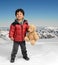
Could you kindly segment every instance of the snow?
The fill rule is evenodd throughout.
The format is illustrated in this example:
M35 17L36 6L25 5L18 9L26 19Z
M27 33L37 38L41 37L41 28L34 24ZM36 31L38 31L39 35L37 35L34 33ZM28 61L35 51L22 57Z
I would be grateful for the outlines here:
M19 49L14 63L10 63L10 57L12 49L13 43L12 41L8 41L1 38L0 39L0 65L8 65L6 64L11 65L58 65L58 41L57 40L58 38L50 39L40 39L39 42L38 40L34 46L33 46L28 42L26 42L27 51L29 52L27 52L30 59L29 61L24 60L22 57L21 51L19 46Z
M26 45L28 56L30 59L29 61L24 60L22 57L20 46L19 49L14 63L10 63L10 57L13 45L13 41L10 40L8 36L8 32L9 33L7 30L3 31L1 29L0 34L0 65L8 65L6 64L11 65L58 65L58 36L56 37L55 32L54 34L54 31L53 33L48 33L51 32L50 30L53 29L56 30L58 31L58 26L57 28L55 27L55 29L54 28L53 26L53 28L51 27L45 27L47 28L43 27L42 29L40 28L41 31L45 30L44 31L44 32L51 34L53 36L55 36L54 38L51 38L47 39L49 38L45 39L43 38L38 40L34 46L31 45L30 42L26 42ZM42 34L44 34L43 32ZM56 33L57 34L58 35L58 33ZM47 29L47 32L46 31ZM46 37L46 34L45 35Z

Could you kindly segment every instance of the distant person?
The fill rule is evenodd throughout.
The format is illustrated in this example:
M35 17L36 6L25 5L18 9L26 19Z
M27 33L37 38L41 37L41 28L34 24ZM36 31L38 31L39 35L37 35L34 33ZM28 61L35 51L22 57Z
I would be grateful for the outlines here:
M27 55L26 44L24 38L26 35L26 33L29 27L27 20L24 19L24 14L25 14L23 9L17 9L15 12L16 19L15 20L10 26L9 35L10 39L13 40L14 44L13 42L13 49L12 50L10 62L13 63L15 60L15 58L18 50L19 44L20 46L23 57L25 60L29 60L28 56Z

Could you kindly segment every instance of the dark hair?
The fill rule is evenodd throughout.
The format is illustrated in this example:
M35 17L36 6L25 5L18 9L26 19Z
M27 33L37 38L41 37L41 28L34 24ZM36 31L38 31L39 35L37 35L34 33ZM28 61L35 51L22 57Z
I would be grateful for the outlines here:
M22 11L23 16L25 13L23 9L17 9L15 12L15 16L18 14L16 13L20 11L21 13Z

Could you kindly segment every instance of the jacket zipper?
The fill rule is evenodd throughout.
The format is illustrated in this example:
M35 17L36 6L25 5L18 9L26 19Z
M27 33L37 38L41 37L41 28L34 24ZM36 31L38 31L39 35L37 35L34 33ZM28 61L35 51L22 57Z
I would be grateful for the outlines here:
M21 38L23 42L23 25L21 25Z

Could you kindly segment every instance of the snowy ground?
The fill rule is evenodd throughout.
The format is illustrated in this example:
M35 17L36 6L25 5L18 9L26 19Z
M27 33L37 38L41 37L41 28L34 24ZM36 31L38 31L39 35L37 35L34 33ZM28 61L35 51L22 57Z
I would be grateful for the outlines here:
M33 46L29 43L26 42L27 52L28 50L28 55L30 59L29 61L25 61L22 57L21 51L20 50L20 46L16 57L15 63L13 63L13 64L9 62L10 58L11 51L12 49L12 45L13 45L12 41L10 41L4 40L0 38L0 65L8 65L6 64L11 65L58 65L58 38L52 39L40 39L39 42L38 40L34 46Z

